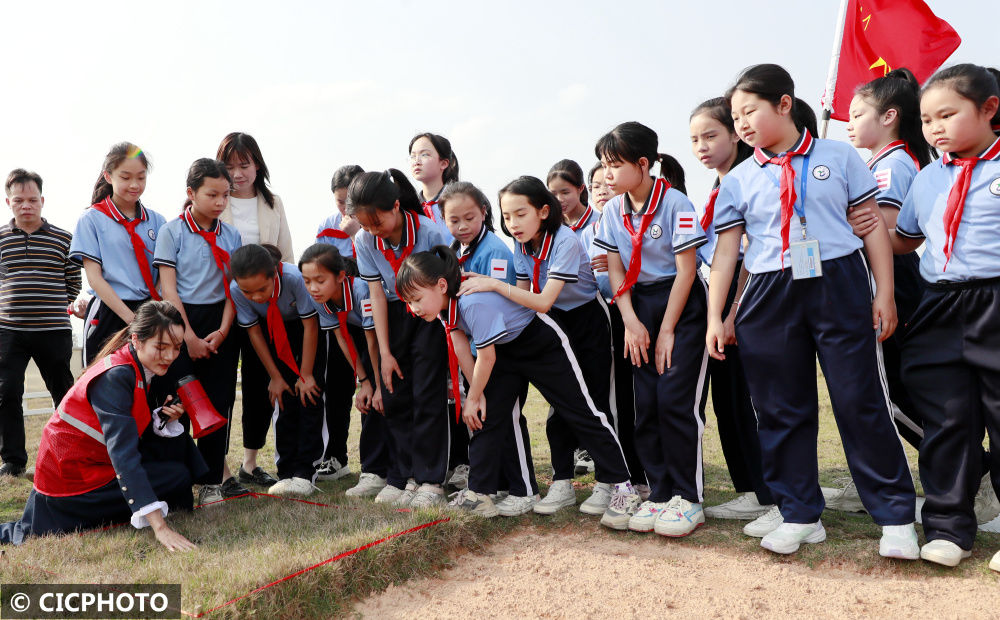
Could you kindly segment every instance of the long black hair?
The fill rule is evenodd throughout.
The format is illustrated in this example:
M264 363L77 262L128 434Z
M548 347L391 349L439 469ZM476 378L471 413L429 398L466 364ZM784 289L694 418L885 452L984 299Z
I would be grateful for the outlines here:
M447 295L454 298L457 294L461 283L461 271L455 252L445 245L436 245L428 251L415 253L406 258L401 265L396 277L396 287L401 299L406 300L419 288L435 286L439 279L444 278L447 283Z
M630 163L638 166L640 158L646 158L650 169L655 161L660 164L660 175L668 181L672 187L686 194L685 176L683 168L675 158L667 154L658 152L658 137L655 131L641 123L631 121L619 125L599 139L595 147L595 155L600 161Z
M544 233L555 234L563 224L563 214L561 205L555 197L541 180L535 177L524 175L510 182L498 191L498 203L501 203L503 196L509 194L524 196L531 206L539 210L547 205L550 213L542 220L541 228ZM512 236L502 218L501 225L503 232L509 236ZM531 245L530 240L526 244L530 249Z
M459 180L459 164L457 156L454 152L450 142L447 138L433 133L426 132L418 134L411 139L408 148L408 154L412 151L414 143L421 138L425 138L430 142L440 158L447 161L448 165L442 173L442 180L445 185ZM433 197L425 197L429 200Z
M222 162L208 158L200 158L193 163L189 169L187 176L187 187L194 193L204 185L206 179L224 179L232 186L232 179L225 166ZM186 208L192 204L193 200L189 198L184 203L182 209Z
M135 144L128 142L121 142L112 146L105 158L101 171L92 192L91 204L95 204L112 195L113 187L104 177L105 172L110 174L127 159L137 159L141 161L147 172L151 169L151 164L146 154Z
M969 63L964 63L945 68L933 75L924 86L921 95L936 87L945 86L951 88L962 97L974 103L977 109L982 107L990 97L1000 97L1000 86L992 73L987 68ZM1000 107L991 120L992 124L1000 123Z
M134 334L139 341L145 341L165 333L176 344L181 344L173 339L170 327L177 326L183 329L186 325L180 313L170 302L150 300L144 303L137 309L133 320L129 325L115 333L105 344L91 363L91 366L127 344Z
M383 172L370 171L357 175L349 185L345 211L348 215L353 216L360 212L372 214L377 211L390 212L398 199L401 210L409 211L417 215L423 214L421 203L414 188L403 173L397 169L391 168Z
M562 159L554 164L548 172L546 180L547 185L556 179L560 179L576 187L584 187L580 194L580 201L584 206L588 206L588 184L585 180L583 170L577 162L569 159Z
M224 163L232 159L254 164L257 168L254 184L255 190L260 193L270 208L274 208L274 195L269 187L269 171L265 163L259 146L255 139L248 134L240 132L233 132L224 137L218 148L216 159Z
M230 270L234 279L242 279L259 275L263 275L268 278L273 278L277 271L277 267L281 260L281 252L277 247L270 244L249 244L241 247L232 253L230 261Z
M344 271L347 276L358 277L357 263L351 258L344 257L335 245L321 243L315 243L307 248L302 254L298 262L300 272L305 264L316 263L331 273L336 274Z
M737 135L730 105L725 97L715 97L702 102L691 113L689 121L699 114L706 114L711 118L723 125L731 135ZM752 155L755 150L740 139L736 144L736 156L729 169L731 169ZM715 179L715 185L719 185L719 178Z
M896 109L898 117L898 129L899 137L905 144L907 149L918 161L921 169L931 162L931 151L923 135L919 107L919 82L908 68L899 68L891 71L883 77L871 81L857 88L855 93L874 108L878 116L882 116L891 109Z

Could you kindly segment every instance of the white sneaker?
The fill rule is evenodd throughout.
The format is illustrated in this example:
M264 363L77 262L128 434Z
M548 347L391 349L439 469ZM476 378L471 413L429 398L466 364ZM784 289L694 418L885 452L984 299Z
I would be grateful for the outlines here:
M599 483L595 484L592 493L579 507L580 512L586 514L596 516L603 515L607 511L610 504L613 493L613 486L609 483Z
M920 557L925 560L949 567L957 566L962 560L971 556L971 550L964 550L953 542L941 539L937 539L927 542L920 550Z
M424 484L416 491L408 505L412 509L428 508L446 503L444 490L440 485Z
M386 479L381 477L374 473L362 472L356 485L346 490L345 495L352 497L368 497L378 495L386 486Z
M492 518L499 515L498 510L489 495L475 493L467 488L457 492L452 496L452 500L447 506L460 509L484 518Z
M593 460L587 451L582 449L577 449L574 453L574 459L575 463L574 470L574 475L579 476L594 472L595 468Z
M977 520L977 524L981 524L988 523L1000 516L1000 503L993 488L989 472L982 479L981 484L974 501L974 510Z
M750 520L756 519L766 513L771 507L771 505L760 505L754 492L748 492L740 495L734 499L718 505L704 508L705 515L710 518L721 519Z
M408 507L417 493L418 487L414 479L410 478L408 481L406 486L402 492L393 503L396 507Z
M882 527L882 535L879 546L879 553L882 557L909 560L916 560L920 558L920 549L914 525L912 524Z
M469 465L462 464L457 466L448 480L447 484L452 487L459 490L467 488L470 469Z
M221 485L215 484L217 485L202 485L198 494L198 505L203 507L211 505L220 505L225 498L224 497L221 490Z
M668 505L666 502L652 502L647 500L642 502L635 513L630 518L628 524L628 529L632 531L643 533L653 531L655 522L659 515Z
M783 518L778 507L774 505L763 515L744 526L743 531L745 535L758 538L762 538L776 529L784 523Z
M701 504L690 502L679 496L674 496L667 504L666 508L661 512L654 524L654 532L660 535L670 537L682 537L690 534L705 522L705 515Z
M268 489L269 494L277 496L307 496L312 494L316 488L310 481L300 477L293 477L280 480Z
M544 498L533 507L533 511L538 514L547 515L553 514L562 508L576 505L576 495L570 480L558 480L553 482Z
M351 471L346 463L341 465L338 459L332 458L321 463L317 469L317 480L336 480L350 475Z
M503 490L489 496L492 501L496 504L502 501L509 496L509 491Z
M640 497L645 503L648 499L651 494L651 488L646 484L636 484L632 486L638 494L639 493Z
M989 532L994 533L1000 533L1000 515L989 522L983 523L978 526L979 531Z
M826 540L826 533L821 521L805 524L783 523L761 540L762 547L776 553L783 554L791 554L798 550L802 543L819 543Z
M1000 551L998 551L992 558L989 564L989 568L994 571L1000 572Z
M405 489L401 489L393 485L387 484L375 495L374 503L381 503L394 504L402 495Z
M632 516L636 513L641 502L639 495L631 488L627 491L616 491L612 494L607 508L600 521L601 525L617 530L627 530Z
M537 494L532 496L516 496L508 495L498 503L496 505L499 514L506 517L513 517L520 516L532 511L533 507L540 501L540 495Z
M826 509L845 512L866 512L863 504L859 495L855 484L851 478L847 477L835 480L835 484L841 484L838 488L823 487L821 490L824 497Z

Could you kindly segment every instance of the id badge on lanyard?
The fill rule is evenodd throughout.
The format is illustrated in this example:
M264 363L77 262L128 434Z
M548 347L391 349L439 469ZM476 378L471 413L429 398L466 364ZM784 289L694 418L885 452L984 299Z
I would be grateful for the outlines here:
M818 240L811 238L808 234L805 212L805 204L807 185L807 177L809 162L809 155L805 155L803 159L801 174L802 181L800 187L801 198L793 207L801 225L801 240L789 242L789 250L791 262L792 276L794 280L822 277L822 262ZM776 185L780 187L778 180L771 175Z

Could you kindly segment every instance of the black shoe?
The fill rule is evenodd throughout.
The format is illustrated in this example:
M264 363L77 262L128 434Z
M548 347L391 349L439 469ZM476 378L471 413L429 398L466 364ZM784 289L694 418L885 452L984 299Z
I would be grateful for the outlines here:
M247 473L241 465L238 475L239 482L269 487L277 483L279 481L269 474L260 467L255 467L251 473Z
M230 498L250 494L250 490L240 484L235 477L229 477L221 484L221 491L224 498Z
M25 466L7 462L0 466L0 476L6 476L17 477L23 474L25 470Z

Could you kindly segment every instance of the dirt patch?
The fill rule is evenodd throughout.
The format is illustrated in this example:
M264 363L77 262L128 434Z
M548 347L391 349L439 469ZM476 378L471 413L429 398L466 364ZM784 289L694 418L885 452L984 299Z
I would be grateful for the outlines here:
M690 615L694 617L749 618L767 616L850 618L857 617L907 618L920 617L995 617L1000 611L1000 585L993 579L942 576L927 580L888 574L871 575L840 568L807 566L781 562L769 554L747 554L706 547L680 546L653 534L638 541L610 535L595 536L580 532L558 534L535 532L508 537L482 554L466 554L438 578L414 580L357 603L354 612L370 618L537 617L603 618L648 616L650 612Z

